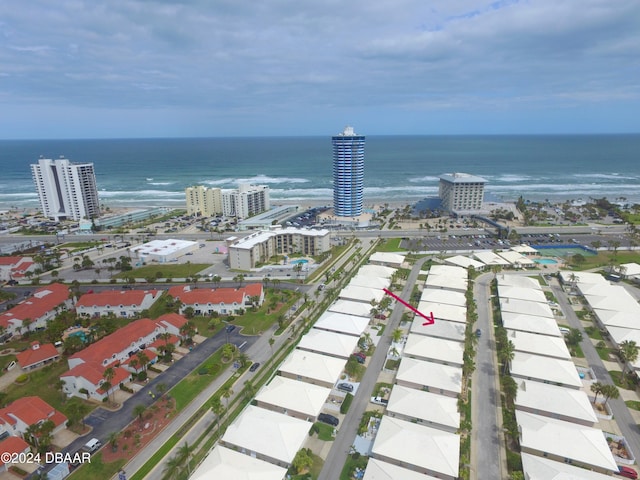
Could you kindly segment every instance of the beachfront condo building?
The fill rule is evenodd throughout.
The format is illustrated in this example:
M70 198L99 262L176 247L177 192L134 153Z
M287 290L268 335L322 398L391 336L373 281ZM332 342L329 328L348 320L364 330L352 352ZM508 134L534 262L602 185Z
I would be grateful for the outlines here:
M245 219L266 211L270 209L270 202L269 187L266 185L258 185L240 184L238 189L230 190L223 190L222 195L222 204L223 214L228 217L234 217L240 220Z
M352 127L346 126L342 133L332 137L333 151L333 175L334 191L333 200L335 217L355 217L361 215L363 210L364 168L364 156L365 136L357 135Z
M227 240L229 265L231 269L247 271L256 268L259 264L268 262L273 256L297 254L304 256L316 256L330 250L331 246L330 230L307 230L292 228L286 228L257 232L242 238L232 237Z
M439 191L439 196L442 202L442 207L444 210L457 215L467 215L479 212L482 208L484 193L484 186L487 181L480 177L464 173L448 173L440 176Z
M32 175L42 211L44 216L57 221L64 220L71 220L92 219L100 216L100 207L93 163L73 163L62 157L56 160L40 158L37 164L31 164Z
M222 190L219 188L210 188L203 186L194 186L185 188L187 215L195 215L209 217L222 214Z

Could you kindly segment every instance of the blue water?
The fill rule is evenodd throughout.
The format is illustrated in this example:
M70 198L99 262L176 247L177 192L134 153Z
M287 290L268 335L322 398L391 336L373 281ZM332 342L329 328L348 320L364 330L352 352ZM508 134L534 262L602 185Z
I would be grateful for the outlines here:
M153 139L0 141L0 208L38 206L29 165L42 156L56 158L63 155L73 162L94 162L101 203L108 206L129 205L184 205L184 187L198 184L234 189L240 181L270 185L272 199L318 201L332 198L332 160L331 137L263 138ZM521 194L528 199L572 199L606 196L613 200L619 197L640 201L640 135L492 136L368 136L365 148L365 202L415 200L438 194L438 175L449 172L468 172L488 179L487 191L505 200L514 200Z
M556 260L543 258L544 259L535 259L534 262L539 264L548 265L556 264L558 263Z
M305 264L309 262L307 259L298 259L290 261L291 264Z

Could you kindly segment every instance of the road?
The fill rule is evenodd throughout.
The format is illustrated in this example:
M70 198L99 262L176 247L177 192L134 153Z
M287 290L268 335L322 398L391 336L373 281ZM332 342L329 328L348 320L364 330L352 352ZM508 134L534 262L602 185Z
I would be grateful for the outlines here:
M594 372L598 381L603 384L613 384L611 377L606 369L591 340L586 333L582 324L569 302L566 294L556 279L553 278L551 286L553 293L558 301L558 303L565 315L568 323L571 327L580 330L583 336L583 340L580 344L588 364ZM613 413L613 416L616 422L627 442L629 448L637 460L640 453L640 431L623 400L624 399L609 399L608 403Z
M355 441L360 421L369 403L372 392L385 361L388 349L391 344L391 337L394 330L398 327L405 308L400 302L396 302L388 323L378 344L358 388L348 413L344 418L318 478L318 480L333 480L338 479L346 461L351 447ZM408 301L422 266L427 257L417 261L412 270L400 296L404 300Z
M502 424L500 417L501 406L495 342L493 330L490 299L490 284L495 275L488 273L476 278L474 288L474 297L476 302L478 318L475 327L481 329L482 334L477 344L476 367L472 379L472 430L471 479L492 479L505 478L506 458L501 430ZM494 461L482 461L483 458L494 459Z

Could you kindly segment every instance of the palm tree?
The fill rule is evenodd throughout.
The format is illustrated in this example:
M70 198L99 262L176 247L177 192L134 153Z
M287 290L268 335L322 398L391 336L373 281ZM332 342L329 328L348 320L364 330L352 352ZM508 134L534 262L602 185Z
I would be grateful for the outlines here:
M141 427L144 418L144 414L146 411L147 407L143 404L137 404L133 409L133 413L135 419L136 416L139 420L140 424Z
M225 408L221 401L219 396L214 396L211 403L211 408L215 415L216 415L218 422L218 432L221 424L221 420L224 414L225 410Z
M619 343L619 352L621 359L624 363L623 371L623 375L626 373L627 367L631 364L635 363L638 359L638 347L635 341L631 340L627 340Z
M602 383L598 382L593 382L595 383L592 383L590 388L593 393L595 394L593 403L595 404L597 399L598 395L603 393L605 387Z
M512 341L508 340L501 348L498 353L500 359L503 363L503 375L506 375L510 362L514 359L515 355L515 347Z
M518 389L518 385L514 379L510 376L504 376L502 382L503 383L502 387L505 397L505 399L508 404L512 404L517 395Z
M403 333L402 329L398 328L397 328L393 331L392 335L392 339L394 343L398 343L401 341L403 334Z
M181 460L180 464L186 464L188 474L190 477L190 468L189 464L190 462L190 458L192 454L195 450L195 446L189 446L186 441L182 446L178 448L176 455Z
M182 470L182 463L177 455L168 459L165 463L163 470L163 479L167 480L171 480L175 479L179 475Z
M111 381L115 376L115 372L114 368L110 367L107 367L103 373L103 377L105 380L103 386L107 391L108 397L109 395L108 391L112 388L108 388L104 385L109 384L109 387L112 387ZM114 395L114 393L112 390L111 394ZM112 403L113 401L113 395L112 397Z
M231 386L227 385L223 387L222 392L222 396L225 398L227 406L226 404L227 411L229 407L229 400L231 396L232 396L234 392Z
M608 385L604 385L602 393L604 395L605 399L605 404L607 403L610 398L616 399L619 398L620 394L618 388L614 385L610 384Z

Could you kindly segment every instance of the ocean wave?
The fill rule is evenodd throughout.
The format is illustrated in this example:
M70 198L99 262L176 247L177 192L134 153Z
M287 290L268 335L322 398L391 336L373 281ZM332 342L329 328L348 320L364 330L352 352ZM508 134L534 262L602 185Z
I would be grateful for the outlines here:
M618 174L620 173L604 174L597 173L595 174L574 174L571 176L578 178L590 178L603 179L626 180L638 180L638 176L629 176Z
M38 195L35 193L0 193L0 199L7 198L22 198L27 199L31 198L38 199Z
M213 180L206 180L202 182L208 185L217 186L230 186L237 187L238 184L247 183L255 185L261 184L265 184L269 185L274 184L295 184L308 183L311 181L305 178L289 177L275 177L261 174L250 177L228 178Z
M185 195L183 191L154 190L125 191L108 191L102 190L99 192L99 196L108 198L121 197L130 198L134 199L142 196L149 197L156 197L160 198L165 197L180 197L185 199Z
M488 180L492 181L509 183L516 182L526 182L530 181L535 178L527 175L509 174L502 174L498 175L481 175Z
M166 186L175 184L177 182L148 182L148 185L159 186Z

